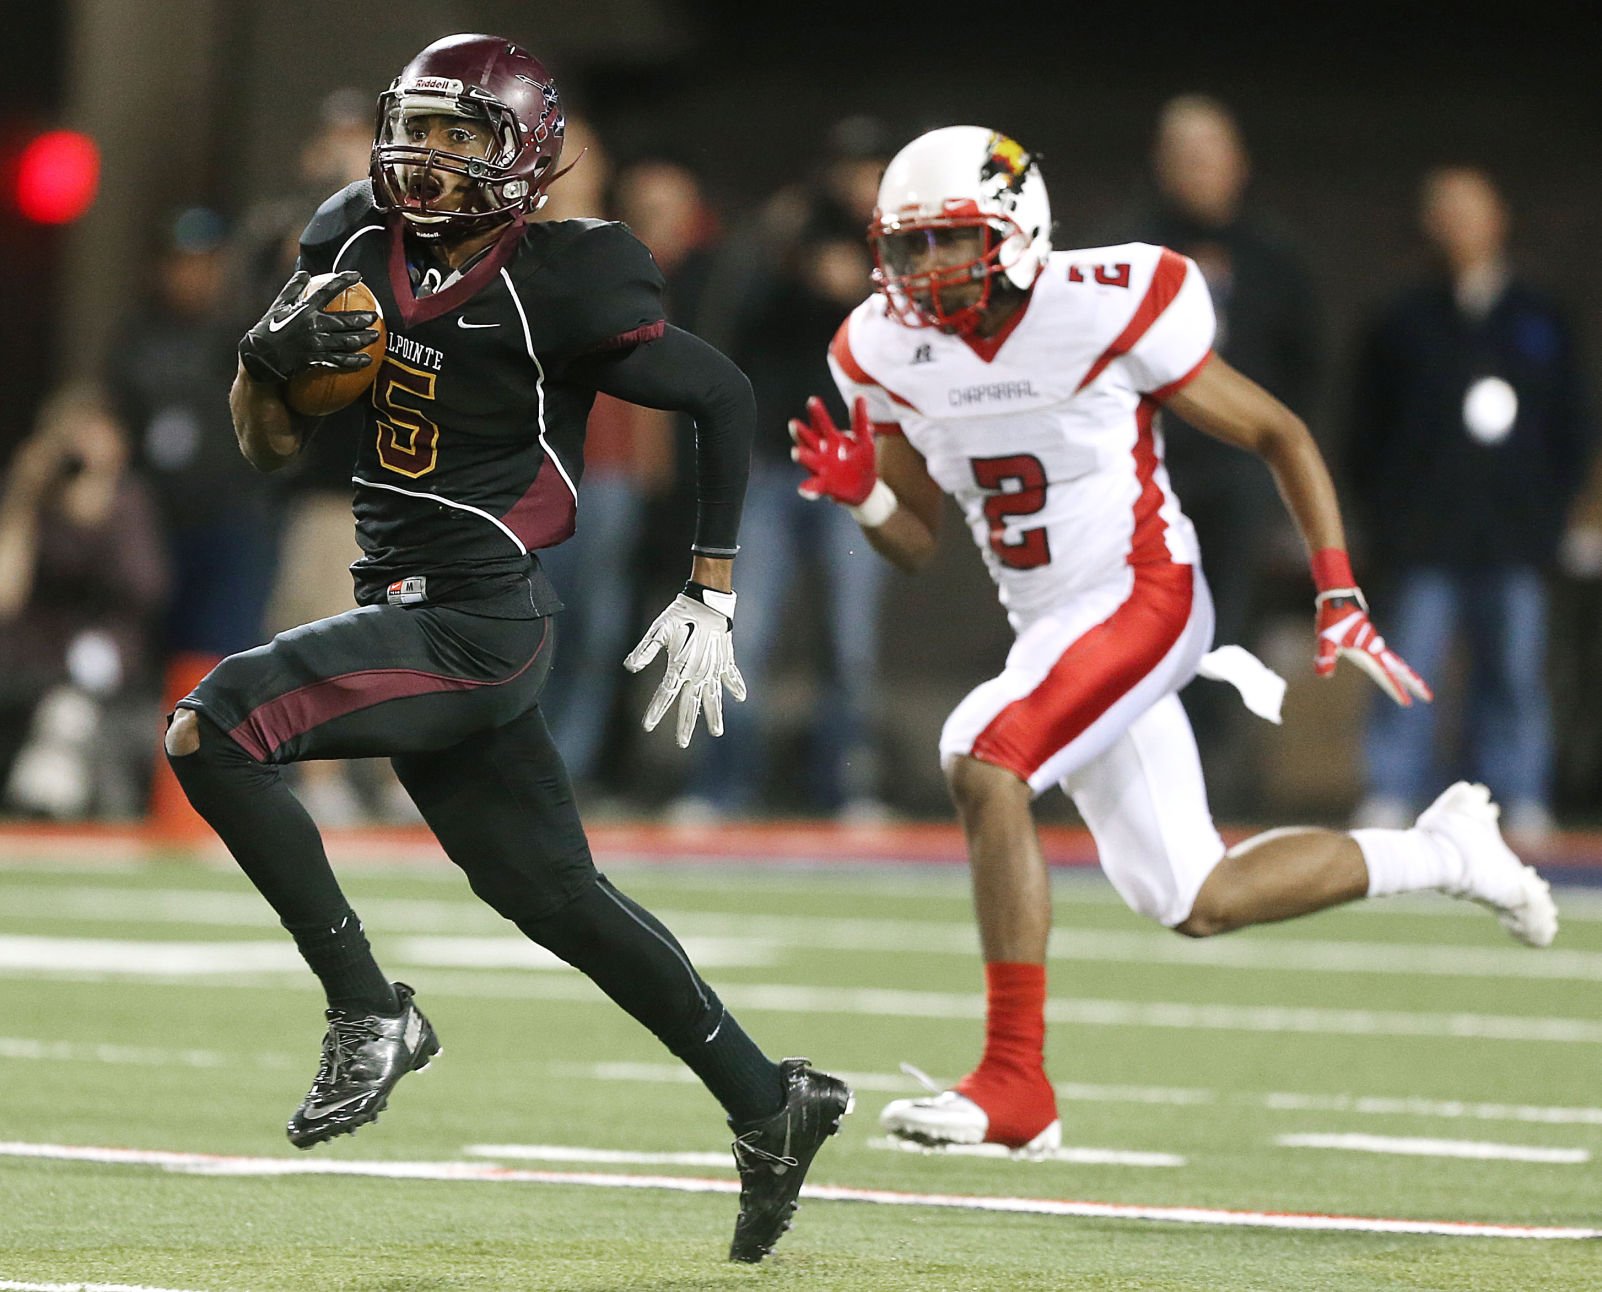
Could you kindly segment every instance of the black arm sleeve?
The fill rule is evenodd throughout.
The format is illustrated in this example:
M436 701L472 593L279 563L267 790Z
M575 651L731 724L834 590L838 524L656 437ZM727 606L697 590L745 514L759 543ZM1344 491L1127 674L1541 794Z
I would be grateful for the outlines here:
M622 400L647 407L686 412L695 423L697 476L697 517L693 551L710 557L734 557L756 423L756 405L749 380L729 358L694 335L668 324L661 336L623 352L600 355L572 368L571 379Z

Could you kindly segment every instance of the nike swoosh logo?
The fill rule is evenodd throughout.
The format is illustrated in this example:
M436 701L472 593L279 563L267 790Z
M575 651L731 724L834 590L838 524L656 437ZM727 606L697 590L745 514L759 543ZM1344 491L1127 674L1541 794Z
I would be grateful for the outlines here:
M422 1019L414 1009L409 1015L403 1039L403 1043L408 1051L416 1052L422 1029Z
M302 1116L304 1120L312 1121L322 1119L364 1098L366 1094L358 1094L332 1103L314 1106L309 1105L303 1109Z
M465 318L459 317L457 321L459 327L465 329L496 328L500 326L499 322L483 323L473 323L466 320Z
M1325 629L1320 635L1326 639L1333 641L1339 641L1353 625L1359 621L1362 616L1360 612L1355 612L1347 617L1336 622Z
M311 305L310 297L297 306L293 311L276 320L268 320L268 331L275 333L290 323Z
M791 1156L791 1142L793 1122L793 1117L787 1116L785 1141L780 1156L788 1160ZM780 1162L773 1165L774 1174L779 1175L786 1174L789 1168L788 1163Z

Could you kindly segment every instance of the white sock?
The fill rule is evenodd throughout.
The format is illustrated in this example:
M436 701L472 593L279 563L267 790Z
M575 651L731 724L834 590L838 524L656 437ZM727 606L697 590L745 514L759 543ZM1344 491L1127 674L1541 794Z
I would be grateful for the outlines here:
M1405 830L1385 829L1359 829L1349 832L1362 852L1369 876L1368 897L1374 897L1416 891L1435 890L1462 883L1463 862L1457 851L1448 842L1415 828Z

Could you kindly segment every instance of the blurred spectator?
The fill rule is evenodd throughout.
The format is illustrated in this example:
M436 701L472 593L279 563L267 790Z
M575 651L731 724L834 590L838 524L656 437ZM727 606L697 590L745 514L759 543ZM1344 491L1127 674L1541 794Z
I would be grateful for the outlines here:
M1381 315L1366 337L1356 383L1350 476L1366 515L1372 557L1393 576L1388 613L1393 645L1431 682L1443 682L1451 647L1460 635L1467 657L1463 730L1467 774L1485 782L1506 807L1511 832L1536 838L1548 828L1553 740L1547 691L1547 578L1575 492L1585 475L1588 440L1571 333L1551 301L1516 277L1505 255L1510 216L1498 190L1484 172L1448 167L1427 176L1421 194L1421 228L1443 262L1444 273L1407 292ZM1368 787L1359 817L1367 824L1407 820L1458 767L1437 771L1434 753L1438 705L1374 712L1367 736Z
M334 433L318 433L308 442L298 462L275 481L285 493L281 558L266 615L268 633L342 613L354 604L350 564L360 556L350 512L355 443ZM349 87L329 93L321 102L316 128L301 148L294 186L255 205L241 220L233 254L240 285L241 329L273 298L294 269L300 233L320 204L350 183L367 177L373 139L374 109L372 96ZM319 825L347 826L375 814L399 821L416 821L418 813L383 760L303 762L294 769L298 796Z
M788 419L802 415L808 396L821 395L839 420L848 420L827 367L827 348L844 318L871 290L871 263L865 239L883 168L895 146L886 127L860 116L843 121L831 132L822 165L808 186L783 190L765 208L759 235L741 244L741 254L760 258L746 267L745 287L724 344L753 382L760 418L734 582L739 598L739 662L752 696L745 704L725 707L725 738L699 746L695 770L675 813L683 819L747 812L760 805L768 771L774 692L772 665L786 622L800 635L818 630L824 657L823 694L809 699L806 772L789 780L805 797L804 806L858 820L882 817L875 720L879 607L886 565L867 547L855 522L840 508L816 508L796 493L799 476L789 456Z
M728 352L748 320L751 301L759 301L792 259L808 228L835 219L843 226L852 224L863 241L876 203L879 179L897 144L886 124L874 116L858 115L842 119L828 132L821 160L810 173L770 195L754 218L734 229L706 277L695 324L709 342Z
M1171 99L1160 111L1152 161L1156 200L1117 233L1118 242L1132 238L1167 246L1193 258L1206 278L1218 317L1216 349L1226 359L1305 418L1309 416L1319 375L1318 304L1305 259L1289 235L1248 203L1250 163L1237 122L1228 108L1210 97L1188 94ZM1290 547L1298 607L1302 601L1306 567L1268 473L1242 453L1164 414L1167 469L1197 531L1217 615L1216 642L1251 645L1265 612L1264 581L1279 548ZM1255 770L1241 755L1240 729L1251 720L1225 687L1204 683L1186 689L1182 698L1196 732L1216 810L1227 816L1251 811Z
M298 251L298 238L314 210L333 193L368 174L375 122L374 96L347 86L325 95L319 106L317 126L299 151L297 169L291 184L276 186L272 196L254 204L239 221L232 252L241 309L255 321L257 301L272 299L292 271Z
M146 489L128 469L128 451L121 429L97 391L68 387L45 402L35 432L16 450L0 488L0 775L7 810L58 818L133 815L142 808L156 743L158 682L157 621L167 593L167 573L155 507Z
M582 790L601 779L601 759L623 673L621 662L638 635L636 554L648 497L670 483L672 466L672 420L656 410L641 408L600 394L588 419L576 532L567 542L539 554L566 607L559 623L559 652L542 705L570 776Z
M559 627L562 635L550 686L541 702L572 779L582 787L596 785L622 675L621 661L638 634L637 605L646 568L638 558L650 500L673 485L676 432L691 442L691 428L677 428L671 414L630 405L603 394L597 396L587 427L577 529L573 537L540 557L567 605ZM612 207L650 249L669 281L698 249L711 224L693 173L669 161L636 161L616 178ZM586 149L582 182L569 192L562 187L581 174L576 170L551 191L558 218L600 215L609 168L593 132L581 121L577 143ZM685 575L681 562L675 569L680 583ZM574 144L570 117L568 147ZM604 573L585 579L583 571ZM688 536L676 550L690 546Z
M238 327L225 286L225 224L216 213L202 208L182 210L166 227L156 261L154 290L128 321L111 357L109 380L115 406L132 439L134 454L155 492L167 541L174 584L166 635L166 701L175 703L224 656L264 641L264 611L275 565L280 494L276 484L250 467L236 446L226 394L236 370ZM176 822L192 819L163 764L156 771L155 810L162 819L171 804Z
M610 156L594 125L583 115L570 109L566 112L563 151L557 180L553 182L537 218L552 220L605 218L607 189L612 177L612 164Z
M1554 693L1564 698L1555 715L1555 797L1558 810L1572 808L1594 819L1602 806L1602 688L1596 684L1596 649L1602 637L1602 453L1594 454L1588 478L1572 510L1557 561L1561 578L1554 592L1550 679Z
M684 163L654 155L623 166L613 185L612 209L650 248L664 277L667 316L674 323L702 335L722 322L705 309L708 284L721 254L721 224L695 173ZM683 583L682 551L693 543L695 474L693 425L688 419L669 417L670 486L648 497L641 542L634 557L644 603L652 606Z

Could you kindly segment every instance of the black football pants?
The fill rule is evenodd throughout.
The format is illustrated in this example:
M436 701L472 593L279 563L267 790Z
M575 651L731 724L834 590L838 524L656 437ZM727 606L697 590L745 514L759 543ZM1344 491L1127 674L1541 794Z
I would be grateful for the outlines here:
M307 759L389 756L403 784L451 859L466 873L476 893L514 922L541 918L569 901L596 876L566 774L536 704L553 656L554 618L507 619L471 614L455 608L371 606L283 632L270 643L225 659L179 706L196 710L256 767L253 792L260 797L284 764ZM291 903L294 910L278 912L292 927L313 924L332 914L337 890L318 841L315 860L305 855L310 822L288 843L278 831L209 815L204 800L194 806L210 821L254 880L263 871L294 867L297 893L279 898L259 881L270 901ZM205 740L200 761L237 762L219 742ZM210 797L177 758L173 763L192 799ZM285 789L272 811L304 816ZM270 855L288 845L293 858Z
M337 923L349 909L324 853L317 828L282 781L282 765L301 759L387 756L433 833L480 897L534 940L577 967L696 1070L737 1121L770 1112L777 1097L777 1069L750 1043L668 930L596 872L566 772L536 702L550 667L555 634L552 618L497 619L447 607L365 607L283 633L265 646L227 658L179 705L203 716L201 750L170 761L194 808L210 823L289 929Z

